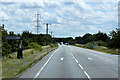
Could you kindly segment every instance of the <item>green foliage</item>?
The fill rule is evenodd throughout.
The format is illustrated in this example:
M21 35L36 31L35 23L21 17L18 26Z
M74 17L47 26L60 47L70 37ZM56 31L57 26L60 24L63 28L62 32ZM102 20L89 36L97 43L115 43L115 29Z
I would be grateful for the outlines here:
M51 48L56 47L58 47L58 44L57 43L54 43L50 44L50 46Z
M13 33L15 32L10 32L9 34L6 32L8 31L3 28L2 31L2 56L6 56L12 53L13 52L17 51L18 45L18 40L7 40L6 37L9 36L19 36Z
M76 47L80 47L85 48L85 45L79 44L75 44Z
M53 48L54 46L54 44L50 44L50 47Z
M97 34L90 35L92 34L85 34L82 38L81 36L81 40L82 40L86 41L84 42L87 43L86 46L88 48L92 48L90 49L95 48L93 47L97 44L99 46L106 46L110 48L120 49L120 30L117 29L116 31L111 31L108 37L106 34L107 33L103 33L99 31ZM80 41L75 41L78 42ZM76 40L78 40L77 38ZM93 42L94 40L94 44Z
M59 42L68 43L71 45L74 45L75 44L75 40L71 37L66 37L68 38L55 38L55 41Z
M84 45L86 46L84 47L88 48L93 49L99 46L105 46L105 42L101 41L92 41L94 42L90 42Z
M55 47L58 47L58 43L54 43Z
M99 45L97 46L107 46L105 45L106 43L102 41L101 41L97 41L95 42Z
M7 33L7 30L4 29L4 27L2 31L2 56L5 56L12 53L12 52L16 52L19 46L19 40L6 40L6 38L7 36L21 36L22 37L22 48L24 50L30 48L30 42L32 44L32 42L35 42L35 44L33 43L34 46L33 48L37 49L41 51L41 49L40 46L38 46L38 45L42 45L42 46L49 45L52 43L52 39L50 35L46 35L46 34L33 34L30 32L29 31L23 31L21 35L20 34L14 34L14 32L12 31L11 32ZM35 46L38 46L38 48L36 47ZM38 44L38 45L35 45ZM29 46L29 47L28 46ZM38 49L39 48L39 49Z
M2 41L5 42L6 40L6 36L8 35L7 31L3 29L2 32Z
M32 49L32 48L37 50L42 51L42 47L38 44L34 42L33 42L31 43L27 46L27 47L31 49Z
M85 47L91 49L93 49L97 47L99 45L95 42L90 42L86 44Z
M108 37L106 33L103 33L99 31L97 34L93 34L95 35L95 39L97 40L94 41L99 41L100 40L104 42L108 40L106 39L109 39L109 35Z
M94 34L87 33L82 37L75 37L75 42L77 42L79 44L85 44L89 42L96 41L101 41L105 42L109 39L109 35L108 37L106 33L103 33L99 31L98 33Z
M108 41L107 40L107 45L109 48L113 48L117 49L115 48L120 49L120 30L118 30L110 32L111 39Z
M75 43L82 44L86 44L85 46L88 48L94 48L98 46L106 46L110 48L120 49L120 30L112 31L110 33L108 37L106 33L103 33L99 31L98 33L94 34L87 33L82 37L75 37L75 39L71 38L73 37L61 38L55 38L53 39L50 35L42 34L32 34L31 32L27 31L23 31L21 35L19 34L14 34L14 32L12 31L8 33L7 30L4 29L4 25L1 27L3 27L2 32L2 55L5 56L17 51L19 44L18 46L19 40L6 40L6 36L22 36L22 42L23 40L22 49L24 50L29 48L34 48L39 50L39 49L41 50L40 46L41 48L41 46L50 45L51 47L55 46L52 44L58 42L69 43L70 45L74 45ZM57 44L56 45L57 47ZM33 44L33 47L32 46Z
M93 35L88 33L86 34L81 38L86 42L84 43L87 43L95 40L92 39L94 39Z

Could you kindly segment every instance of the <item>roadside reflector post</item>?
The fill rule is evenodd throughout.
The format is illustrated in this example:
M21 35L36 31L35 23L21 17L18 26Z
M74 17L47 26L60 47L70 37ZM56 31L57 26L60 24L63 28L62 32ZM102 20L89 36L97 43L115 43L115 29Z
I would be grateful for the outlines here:
M20 38L19 43L19 47L17 53L17 57L18 59L23 58L22 47L22 40Z
M22 49L20 47L17 52L17 57L18 59L23 58L23 56Z

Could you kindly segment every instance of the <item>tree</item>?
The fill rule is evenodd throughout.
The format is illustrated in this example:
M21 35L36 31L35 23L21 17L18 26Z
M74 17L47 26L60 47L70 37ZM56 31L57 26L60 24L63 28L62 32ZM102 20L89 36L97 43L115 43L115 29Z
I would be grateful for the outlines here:
M6 31L3 27L2 32L2 53L3 57L5 55L7 55L7 44L8 44L6 40L6 36L8 35L7 30Z
M89 33L85 34L82 38L83 41L84 39L85 43L86 43L94 41L93 35Z
M79 44L85 44L85 39L84 41L80 35L79 37L75 37L75 42Z
M107 42L107 46L110 48L116 48L120 49L120 30L117 29L116 31L111 31L110 33L111 39Z
M108 40L109 38L106 33L103 33L99 31L97 34L95 34L96 41L99 41L100 40L104 42Z

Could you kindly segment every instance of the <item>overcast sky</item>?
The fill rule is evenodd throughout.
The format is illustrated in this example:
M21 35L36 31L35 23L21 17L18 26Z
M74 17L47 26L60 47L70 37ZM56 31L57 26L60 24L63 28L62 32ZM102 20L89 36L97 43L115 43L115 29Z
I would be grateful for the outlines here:
M77 1L79 0L73 1L65 1L67 2L59 1L42 1L42 0L39 2L2 2L2 4L0 8L0 24L5 24L5 29L7 29L9 31L13 31L16 33L22 33L22 31L28 30L33 32L34 34L35 32L35 24L34 22L36 18L35 15L36 13L40 13L41 15L41 19L43 23L49 23L53 24L49 26L49 31L53 31L54 36L57 37L70 37L81 36L85 34L86 33L92 33L90 34L96 33L99 31L101 31L107 33L112 30L115 30L118 26L118 3L116 2L99 2L81 1ZM44 34L45 32L45 25L41 25L40 32Z

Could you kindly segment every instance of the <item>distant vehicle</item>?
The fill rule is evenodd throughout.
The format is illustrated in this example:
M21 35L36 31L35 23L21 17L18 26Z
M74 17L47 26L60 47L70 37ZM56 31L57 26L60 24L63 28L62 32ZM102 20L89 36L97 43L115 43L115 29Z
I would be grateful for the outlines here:
M60 42L60 45L63 45L63 42Z
M65 45L69 45L69 43L65 43Z
M60 45L62 44L60 43L59 43Z

